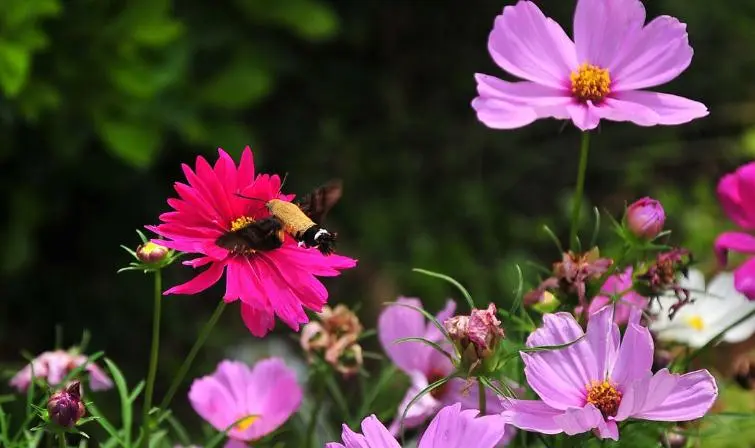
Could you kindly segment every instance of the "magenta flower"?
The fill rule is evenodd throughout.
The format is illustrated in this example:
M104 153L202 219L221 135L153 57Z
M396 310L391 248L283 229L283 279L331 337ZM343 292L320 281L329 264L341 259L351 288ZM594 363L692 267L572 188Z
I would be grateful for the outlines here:
M717 190L719 198L724 210L731 220L744 230L751 231L755 230L755 187L755 161L739 167L735 172L726 175L720 180ZM728 250L749 254L755 254L755 236L745 232L732 231L723 233L715 240L715 250L722 265L726 265ZM745 262L734 271L735 288L751 300L755 300L755 256Z
M684 71L691 62L693 51L689 44L685 25L672 17L662 15L644 26L645 10L640 0L578 0L574 20L574 42L570 39L559 25L544 15L534 2L521 0L516 5L505 7L502 14L497 17L488 41L488 49L495 63L509 73L525 81L509 82L488 75L476 74L478 95L472 103L479 120L491 128L508 129L521 127L541 118L571 119L580 130L594 129L601 119L616 121L629 121L641 126L681 124L709 114L706 105L674 95L641 90L668 82Z
M589 321L585 338L570 346L557 350L521 354L525 367L525 375L531 388L538 394L540 400L508 400L503 403L507 408L503 415L509 423L522 429L549 434L564 433L574 435L596 429L598 437L618 440L619 436L617 423L629 418L656 421L685 421L700 418L711 408L718 394L716 382L707 370L700 370L682 375L671 374L666 368L651 374L654 346L650 331L639 324L640 311L632 311L624 338L620 341L619 327L613 322L613 307L607 306L594 315ZM544 315L543 326L531 334L526 342L528 347L567 344L585 335L572 315L567 313L557 313Z
M399 407L397 416L390 426L392 434L398 434L401 424L400 418L410 401L430 384L453 373L454 368L448 358L429 346L420 342L410 342L394 343L398 339L410 337L421 337L440 344L450 352L453 350L435 325L426 321L422 314L412 309L398 305L392 305L385 309L379 316L377 329L380 342L388 356L395 365L410 377L411 385ZM409 408L403 424L405 428L417 427L425 422L444 406L460 402L465 409L479 409L478 387L475 380L466 381L460 378L455 378L421 398ZM486 414L500 413L503 409L497 395L488 390ZM448 300L445 307L437 316L438 322L445 322L453 315L456 305L454 301ZM416 298L398 297L397 303L410 305L422 309L422 302ZM509 426L503 443L511 439L515 431Z
M213 374L194 381L189 392L189 399L192 406L199 415L219 431L224 431L234 423L238 422L228 433L230 440L226 446L247 446L240 443L256 440L276 430L299 408L304 394L296 379L295 372L287 367L281 358L270 358L257 363L251 369L245 363L226 360L221 362Z
M71 351L57 350L45 352L39 355L29 364L16 373L10 381L10 385L20 392L26 391L32 379L32 369L35 378L44 378L49 386L58 386L68 374L75 369L87 363L87 356ZM89 389L96 391L109 389L113 387L113 383L109 376L98 366L89 362L83 370L89 375Z
M472 446L476 448L492 448L496 446L504 433L504 420L498 415L490 415L476 418L478 410L463 410L460 402L441 409L427 428L416 448L464 448ZM326 444L325 448L402 448L393 436L374 414L363 420L361 426L363 434L355 433L344 423L342 433L342 443L331 442Z
M325 256L317 250L299 247L292 237L287 234L282 247L268 251L247 251L238 254L216 245L217 238L228 231L269 216L265 202L273 198L290 201L294 196L279 194L281 183L277 175L255 174L252 151L247 147L243 152L238 168L226 152L219 148L219 158L213 167L202 157L197 157L196 172L186 165L181 165L189 185L178 182L174 185L180 199L170 198L167 203L175 210L160 215L161 225L146 227L167 239L154 241L162 246L189 253L199 253L203 256L183 263L195 268L210 265L207 269L188 282L169 289L164 294L196 294L215 284L225 271L227 275L224 299L228 303L240 299L242 319L252 334L259 337L266 335L275 325L275 315L297 332L300 325L309 321L304 308L319 312L327 301L328 292L315 276L338 276L341 270L354 267L357 260L337 255ZM240 198L236 193L258 200Z
M608 304L614 303L611 296L615 294L622 294L615 303L614 316L614 322L620 325L627 323L631 314L632 310L644 310L648 304L648 299L642 296L633 290L629 290L633 286L632 274L633 270L631 266L622 273L612 275L607 279L601 288L601 295L594 297L590 304L588 311L591 316L596 313Z

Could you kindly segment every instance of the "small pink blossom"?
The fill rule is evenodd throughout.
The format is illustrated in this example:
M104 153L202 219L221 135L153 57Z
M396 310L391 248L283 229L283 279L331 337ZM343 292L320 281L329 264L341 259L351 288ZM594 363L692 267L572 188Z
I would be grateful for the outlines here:
M69 373L82 365L87 364L84 370L89 376L89 389L96 391L109 389L113 387L113 383L109 376L98 366L93 363L89 363L86 355L76 353L72 351L57 350L45 352L39 355L16 374L10 381L11 386L22 392L27 390L32 379L32 369L35 378L44 378L49 386L58 386Z
M643 310L648 306L648 299L642 296L632 289L633 283L632 274L633 268L629 267L623 273L611 275L601 287L600 294L592 299L588 311L591 316L608 304L614 304L613 295L619 295L615 302L614 318L615 323L622 325L628 322L632 309Z
M492 415L477 417L478 410L462 410L461 402L445 407L435 416L419 441L417 448L465 448L473 446L477 448L491 448L496 447L504 434L504 420L498 415ZM343 424L342 443L331 442L326 444L325 448L402 448L387 428L379 421L375 415L371 415L363 420L361 426L363 435L352 431L347 425Z
M540 118L570 119L580 130L595 129L601 120L628 121L643 126L682 124L707 115L708 111L704 104L674 95L643 90L673 80L689 66L693 53L684 24L670 16L660 16L645 25L645 8L640 0L578 0L574 20L574 38L573 42L558 24L545 16L533 1L520 0L514 6L507 6L496 19L488 41L488 50L495 63L505 71L525 81L510 82L488 75L476 74L478 96L471 102L479 120L490 128L507 129L522 127Z
M574 344L557 350L522 353L527 381L540 400L506 400L503 415L507 422L521 429L548 434L564 433L573 435L595 430L598 437L619 440L618 423L630 418L643 420L675 422L693 420L704 416L712 406L718 394L716 382L707 370L699 370L681 375L673 374L664 368L653 374L651 368L653 360L654 344L649 330L639 324L641 314L637 309L632 312L623 339L613 319L613 307L607 306L592 316L585 333L570 313L545 314L543 320L543 326L531 334L525 344L529 347L563 345L585 337Z
M228 433L230 439L226 447L246 445L241 443L256 440L274 431L286 422L291 415L296 412L302 402L303 392L296 378L295 372L286 366L281 358L270 358L257 363L251 368L243 362L225 360L220 363L214 373L194 381L189 392L189 401L196 412L217 430L224 431L235 422L239 422Z
M252 151L248 147L243 151L238 168L230 156L220 148L217 162L212 166L202 157L197 157L195 172L187 164L181 166L189 184L177 182L175 188L179 198L168 199L168 203L174 210L160 215L161 225L146 227L164 238L154 242L172 249L202 256L183 263L194 268L205 266L209 267L187 283L170 288L164 294L196 294L217 283L225 271L226 279L224 300L229 303L240 299L242 320L253 335L263 337L274 328L276 316L295 331L309 321L305 309L319 312L328 299L328 292L317 277L339 275L342 270L354 267L357 260L338 255L324 255L317 250L300 247L290 235L285 234L282 248L236 253L216 245L216 239L234 227L270 216L265 202L275 198L290 202L294 196L280 194L281 181L277 175L255 174Z
M665 212L659 201L648 197L645 197L634 202L627 208L626 217L627 226L632 233L638 237L645 239L654 239L663 229L665 221Z
M718 194L719 200L725 212L732 221L744 230L750 232L755 231L755 188L755 162L751 162L738 168L735 172L725 175L718 184ZM728 231L719 235L715 242L715 251L721 264L726 266L728 251L734 251L750 255L755 254L755 237L750 233L739 231ZM755 300L755 257L751 257L734 271L735 288L751 300Z

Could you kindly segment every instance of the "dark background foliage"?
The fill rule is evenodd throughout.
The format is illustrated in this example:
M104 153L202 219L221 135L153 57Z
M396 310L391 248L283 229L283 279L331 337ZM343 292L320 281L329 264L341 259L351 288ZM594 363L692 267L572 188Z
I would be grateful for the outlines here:
M382 302L401 294L422 296L432 309L453 292L441 283L409 272L412 266L448 273L466 285L479 302L509 303L516 280L514 265L530 257L548 265L558 254L541 227L545 223L564 237L577 162L578 132L550 119L513 132L493 131L478 123L469 104L475 93L474 72L503 75L487 55L486 42L494 18L509 1L481 0L475 2L415 0L235 0L213 3L196 0L139 0L103 2L88 0L2 0L0 8L0 356L10 369L21 364L20 350L38 353L52 347L57 323L64 327L64 345L74 344L85 327L92 331L91 349L104 349L134 381L146 372L151 310L150 279L137 273L115 274L129 260L118 244L137 245L134 229L156 221L175 182L182 179L180 163L192 163L198 154L213 159L219 146L237 156L246 144L253 147L259 172L288 173L287 190L301 193L334 176L345 179L345 195L329 217L329 226L340 232L340 252L359 258L359 268L327 282L334 302L361 303L363 320L371 327ZM753 69L755 65L755 2L690 2L686 0L646 1L649 18L668 13L687 23L695 57L689 70L662 89L706 102L712 115L684 126L643 128L623 123L604 123L593 140L584 217L594 205L620 215L625 202L650 193L665 202L677 240L690 245L707 268L712 270L710 244L716 232L727 226L713 197L717 177L755 154ZM158 381L158 398L221 294L215 288L199 297L170 296L165 299L163 351ZM229 345L254 344L232 305L192 373L208 373ZM537 1L545 11L569 29L574 2ZM193 276L190 268L174 266L167 271L165 283L172 286Z

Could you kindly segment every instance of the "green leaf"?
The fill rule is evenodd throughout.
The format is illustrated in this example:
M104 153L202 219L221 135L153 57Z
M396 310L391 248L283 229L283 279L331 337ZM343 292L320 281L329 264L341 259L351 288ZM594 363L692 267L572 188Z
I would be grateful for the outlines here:
M203 87L199 93L200 100L209 105L226 109L233 110L247 107L263 99L272 90L273 76L270 70L259 56L252 55L242 52L226 67L222 69Z
M103 358L112 376L121 400L121 415L123 426L123 432L126 446L130 446L131 436L132 414L132 404L129 392L125 378L117 365L108 358Z
M286 27L307 39L319 40L331 37L337 32L339 25L337 16L331 7L323 2L315 0L236 0L236 4L250 21L259 22L272 22Z
M125 121L103 121L99 124L98 132L109 150L116 156L125 162L136 167L146 167L152 162L161 144L161 136L157 125L153 124Z
M456 280L446 275L431 271L419 268L413 268L412 271L416 272L444 280L454 285L462 294L469 305L470 309L475 308L474 302L471 296L467 290Z
M133 41L149 46L157 47L164 46L174 41L181 36L185 29L182 23L174 20L167 19L154 22L150 22L144 23L134 29L132 36Z
M19 94L26 82L28 77L30 65L31 54L27 48L18 44L6 41L0 41L0 88L8 97L14 97Z

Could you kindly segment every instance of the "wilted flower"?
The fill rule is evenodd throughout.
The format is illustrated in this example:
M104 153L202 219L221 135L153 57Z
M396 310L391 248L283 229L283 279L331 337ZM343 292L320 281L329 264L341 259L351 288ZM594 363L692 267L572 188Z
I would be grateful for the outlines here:
M669 290L673 292L677 298L677 303L670 307L669 316L670 320L682 306L689 304L692 299L688 290L680 285L679 280L680 274L686 276L692 260L690 252L682 248L675 248L670 251L658 254L655 261L642 267L639 273L636 277L635 288L641 294L648 297L656 297L666 294Z
M716 382L707 370L700 370L680 375L672 374L665 368L652 375L653 344L650 332L639 324L641 312L633 311L622 340L618 327L613 321L613 308L608 305L589 319L586 334L570 313L546 314L543 319L543 326L531 334L526 343L527 347L554 346L577 342L560 349L521 354L525 367L525 375L530 386L541 400L526 400L508 399L503 402L507 408L503 415L512 424L522 429L549 434L565 433L571 435L597 430L598 437L619 440L618 423L630 418L654 421L685 421L700 418L711 408L717 396Z
M553 263L553 276L545 280L534 290L526 294L524 299L525 303L532 305L541 301L546 290L559 290L568 295L576 295L580 305L585 306L586 299L585 295L588 282L599 278L612 266L613 260L606 258L600 258L599 249L596 247L582 254L576 254L571 251L564 253L560 262Z
M239 441L246 442L256 440L274 431L284 423L300 407L303 393L294 373L280 358L270 358L256 363L251 369L245 363L226 360L221 362L214 373L194 381L189 392L189 401L196 412L217 430L224 431L235 422L239 422L228 432L228 436L235 441L235 445L243 446Z
M714 277L707 287L702 272L695 269L690 269L687 277L680 277L679 286L689 292L692 302L677 311L672 321L664 311L675 306L678 301L675 295L668 293L660 297L651 306L651 312L657 316L649 328L656 333L659 339L678 341L695 348L702 347L726 328L745 315L755 309L755 302L750 301L735 289L734 274L727 272L723 272ZM740 342L749 338L755 331L755 316L724 333L723 340L732 343Z
M76 381L64 389L53 393L48 400L47 405L48 414L51 421L62 427L71 428L85 415L85 407L81 399L80 382Z
M755 231L755 198L752 194L755 183L755 162L751 162L740 167L734 172L724 176L720 181L717 189L719 200L729 218L745 231ZM749 233L733 231L720 234L715 242L715 250L720 263L725 267L729 250L750 255L755 254L755 237ZM734 278L736 289L741 292L751 300L755 300L755 257L751 257L734 271Z
M645 197L636 201L629 206L626 213L626 221L628 229L636 236L645 239L654 239L663 229L665 221L665 212L660 202L649 197Z
M476 448L494 448L504 436L504 420L498 415L491 415L474 418L478 415L479 410L463 410L460 403L442 408L431 422L418 444L416 448L466 448L472 446ZM325 448L402 448L389 431L373 414L363 420L361 426L363 434L355 433L345 423L343 427L342 438L343 443L333 442L325 444Z
M475 368L494 353L499 340L503 339L504 333L501 323L496 316L496 306L491 302L486 310L472 309L470 316L455 316L445 321L444 326L450 337L458 347L464 367L471 373Z
M647 306L649 300L632 289L633 285L632 273L634 268L629 267L622 273L613 275L609 277L601 288L600 294L592 299L588 311L590 315L594 314L608 304L614 304L614 321L619 325L624 324L628 321L630 314L633 309L644 310ZM616 298L614 302L614 295Z
M401 424L401 417L411 400L430 384L454 373L454 366L448 358L423 342L395 342L404 338L423 338L438 344L449 352L453 351L439 330L433 323L427 322L421 313L404 305L422 308L421 300L415 298L399 297L394 305L389 306L379 315L377 331L380 342L389 359L402 371L410 377L411 385L399 406L397 416L390 426L390 432L397 435ZM460 402L464 409L479 409L479 400L477 380L473 378L467 380L460 378L454 378L427 394L417 401L408 410L402 425L406 428L417 427L425 422L444 406ZM503 409L497 396L493 391L486 390L486 414L500 413ZM446 322L453 314L457 304L450 299L443 310L436 315L437 322ZM515 432L511 427L507 426L505 440L512 438Z
M174 210L160 215L161 225L146 227L166 239L155 241L164 246L187 253L197 253L203 256L183 263L195 268L209 264L209 268L188 282L169 289L164 294L196 294L215 284L226 271L225 302L232 302L240 299L242 319L252 334L259 337L266 335L274 326L276 316L296 331L309 320L305 312L305 308L319 312L327 300L328 292L316 276L338 276L341 270L354 267L357 260L337 255L324 255L317 250L300 247L290 235L285 234L282 247L271 250L229 250L217 245L215 240L229 231L238 229L269 216L265 202L275 198L289 202L294 196L280 194L281 181L277 175L255 174L252 152L248 147L243 152L238 168L228 153L219 148L219 160L212 166L202 157L197 157L196 172L186 165L181 166L189 184L176 183L175 187L180 199L168 198L168 203Z
M32 369L35 378L44 378L49 386L57 386L72 371L85 364L83 372L89 375L89 388L95 391L112 389L113 383L109 376L99 367L93 363L88 363L88 357L75 351L56 350L45 352L39 355L16 374L10 381L10 385L21 392L26 391L32 379Z
M491 128L506 129L521 127L541 118L569 119L581 130L596 129L600 120L629 121L641 126L681 124L708 115L706 105L678 96L642 90L665 83L675 78L689 66L693 55L684 24L669 16L658 17L645 26L645 10L640 0L578 0L574 19L574 41L551 19L545 17L535 2L521 0L516 5L505 7L502 14L497 17L488 41L488 50L496 64L512 75L525 80L521 82L508 82L489 75L476 74L478 96L471 102L479 120Z
M138 246L136 251L137 258L144 263L151 264L157 263L163 260L172 251L166 247L162 246L148 240L148 242Z
M319 322L310 322L303 327L300 338L300 345L311 361L312 355L316 353L320 355L338 371L345 375L350 375L357 372L363 363L362 348L357 342L363 329L362 325L355 313L343 305L337 305L334 310L327 306L323 307L323 311L318 316Z

